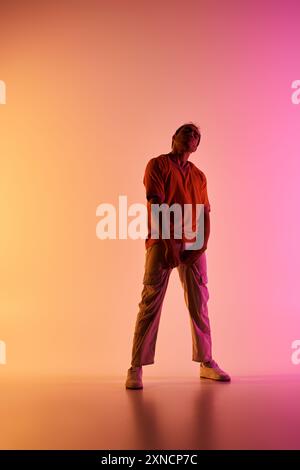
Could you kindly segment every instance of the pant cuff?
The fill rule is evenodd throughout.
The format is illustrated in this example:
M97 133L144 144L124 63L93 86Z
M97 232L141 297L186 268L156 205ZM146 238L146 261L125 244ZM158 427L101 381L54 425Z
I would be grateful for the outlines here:
M139 364L135 364L131 363L131 366L134 367L141 367L141 366L154 364L154 361L150 361L152 362L143 362Z

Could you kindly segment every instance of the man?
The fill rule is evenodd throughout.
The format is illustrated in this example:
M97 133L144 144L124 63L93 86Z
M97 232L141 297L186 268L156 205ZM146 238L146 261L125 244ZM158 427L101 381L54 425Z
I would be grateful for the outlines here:
M142 299L139 305L139 312L137 316L133 341L131 366L128 370L126 384L126 389L143 389L142 374L142 365L154 364L155 348L161 312L170 274L173 268L177 267L190 317L193 347L192 360L200 363L200 377L222 381L230 381L229 375L221 369L212 357L210 324L208 316L207 303L209 296L207 285L206 251L210 230L210 206L207 193L207 184L205 174L192 163L188 161L190 154L197 150L201 137L198 127L192 123L187 123L178 128L172 138L172 152L151 159L147 165L143 181L146 189L149 234L145 242L146 246L145 271L143 281ZM170 238L166 239L162 235L162 230L158 231L158 238L151 237L153 220L151 216L152 205L165 203L169 207L176 203L182 207L186 204L204 204L204 242L202 247L198 249L189 249L189 243L184 236L179 240L175 234L175 222L170 221Z

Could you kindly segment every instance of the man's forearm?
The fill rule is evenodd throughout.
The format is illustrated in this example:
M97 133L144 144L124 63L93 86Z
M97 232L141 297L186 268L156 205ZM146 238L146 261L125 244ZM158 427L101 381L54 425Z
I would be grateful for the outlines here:
M150 204L150 212L151 228L151 232L154 233L158 234L158 235L161 240L162 236L162 228L159 223L159 216L158 219L156 217L152 217L152 205L155 204L161 204L161 203L159 199L160 198L154 197L147 202Z
M151 218L151 226L154 232L152 232L158 234L160 241L161 239L165 249L165 256L171 267L175 267L179 265L180 259L180 253L182 249L183 245L183 240L175 240L171 237L170 239L163 237L163 227L166 227L166 223L169 223L169 219L165 220L163 219L166 214L162 211L162 227L159 222L159 217ZM149 200L151 212L152 212L152 204L163 204L158 199L154 197Z
M207 248L208 241L210 234L210 215L209 211L205 208L204 213L204 239L203 246ZM153 197L150 201L149 199L150 206L150 208L152 204L161 204L161 203L158 198ZM160 227L159 221L156 221L158 225L156 228L160 238L162 238L162 227Z
M203 247L207 247L209 237L210 233L210 218L209 211L205 210L204 213L204 240Z

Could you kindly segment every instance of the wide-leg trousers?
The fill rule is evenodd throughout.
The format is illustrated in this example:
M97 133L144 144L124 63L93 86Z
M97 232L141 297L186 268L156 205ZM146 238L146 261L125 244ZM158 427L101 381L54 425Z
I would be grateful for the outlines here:
M143 288L139 305L139 310L136 321L133 340L131 365L135 367L154 363L155 351L161 313L164 299L172 269L165 262L163 247L159 242L147 248L145 255L145 261L143 283ZM209 298L209 294L207 286L207 265L205 252L203 252L199 258L191 265L180 263L177 268L184 293L184 298L189 313L192 337L192 360L198 362L204 362L212 360L211 332L207 304Z

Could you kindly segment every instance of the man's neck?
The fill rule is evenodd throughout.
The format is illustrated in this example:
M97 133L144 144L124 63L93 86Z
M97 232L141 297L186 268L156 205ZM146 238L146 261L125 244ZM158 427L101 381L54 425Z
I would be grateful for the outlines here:
M188 159L190 155L190 152L186 152L174 151L173 150L170 152L173 158L182 166L184 166Z

